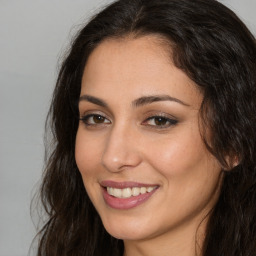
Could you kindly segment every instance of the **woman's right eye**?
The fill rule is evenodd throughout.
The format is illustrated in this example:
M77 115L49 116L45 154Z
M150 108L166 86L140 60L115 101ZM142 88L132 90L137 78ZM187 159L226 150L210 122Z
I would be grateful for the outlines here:
M90 114L88 115L83 116L79 119L87 126L92 126L104 124L109 124L111 123L110 120L109 120L105 117L101 115L97 114Z

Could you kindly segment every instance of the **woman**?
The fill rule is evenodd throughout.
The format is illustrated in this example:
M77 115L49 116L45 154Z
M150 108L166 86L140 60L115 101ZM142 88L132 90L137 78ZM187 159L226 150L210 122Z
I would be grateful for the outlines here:
M50 218L41 231L38 255L148 255L215 256L256 255L256 249L256 132L256 64L255 60L256 52L255 38L233 12L214 0L118 0L94 17L78 34L61 68L53 97L49 118L54 138L53 150L48 158L40 197Z

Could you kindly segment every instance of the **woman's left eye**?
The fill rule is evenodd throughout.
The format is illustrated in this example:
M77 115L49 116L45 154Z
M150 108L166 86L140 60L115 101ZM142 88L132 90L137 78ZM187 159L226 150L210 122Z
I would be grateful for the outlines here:
M150 117L146 119L143 123L144 124L150 126L155 126L157 128L167 128L173 125L177 124L178 121L174 119L169 118L161 116L152 116L154 117Z

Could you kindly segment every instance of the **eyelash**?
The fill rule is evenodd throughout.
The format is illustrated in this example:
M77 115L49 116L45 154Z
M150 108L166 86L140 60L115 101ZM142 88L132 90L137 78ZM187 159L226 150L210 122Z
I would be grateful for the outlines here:
M167 117L164 115L157 115L149 117L144 121L143 120L142 124L146 124L145 125L153 128L162 129L168 128L177 124L179 122L175 119L174 119ZM157 122L164 122L164 124L157 125L156 123L157 118L158 120ZM155 125L146 123L146 122L150 122L148 121L152 121L156 124Z
M175 119L174 119L167 117L164 115L155 115L148 117L144 122L143 120L142 124L149 127L153 129L166 129L177 124L179 122ZM80 119L84 124L87 127L94 127L103 125L107 125L111 123L105 116L98 114L87 114L89 115L82 116ZM91 119L89 118L98 118L99 121L103 121L102 123L96 123L94 119L93 123L92 124L89 120ZM157 125L156 122L157 118L159 122L163 122L164 124ZM152 120L155 124L156 125L147 123ZM106 121L107 119L107 122L104 122Z
M105 122L105 120L109 120L104 116L99 114L89 114L84 116L83 115L80 119L85 125L86 126L95 126L107 124L111 123L110 121L106 123L95 123L95 120L94 123L89 123L89 119L92 118L100 118L102 121L102 118Z

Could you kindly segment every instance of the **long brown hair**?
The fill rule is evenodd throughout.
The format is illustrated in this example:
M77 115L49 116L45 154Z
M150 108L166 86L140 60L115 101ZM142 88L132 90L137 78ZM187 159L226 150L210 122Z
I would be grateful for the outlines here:
M74 155L75 139L78 126L78 113L77 102L80 92L82 74L89 55L106 38L132 35L136 37L151 34L159 35L167 40L173 53L173 60L176 66L181 69L200 87L204 94L201 110L201 118L213 134L211 141L204 140L209 150L219 161L226 170L220 197L211 214L202 253L206 256L253 256L256 252L256 65L256 46L254 37L234 13L215 0L119 0L110 5L98 14L79 32L72 45L68 55L62 64L54 92L47 122L47 129L51 129L53 140L49 147L50 153L46 158L46 166L41 191L41 200L49 219L42 228L39 234L38 256L70 256L123 255L123 242L110 236L105 230L97 213L89 199L76 164ZM227 155L237 160L237 165L233 168L226 160Z

